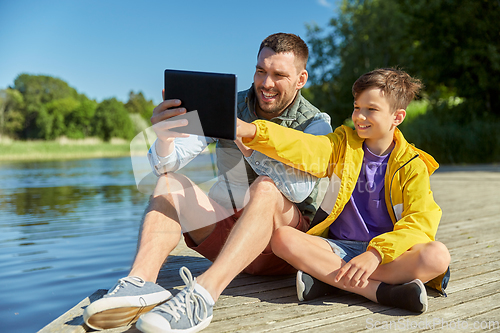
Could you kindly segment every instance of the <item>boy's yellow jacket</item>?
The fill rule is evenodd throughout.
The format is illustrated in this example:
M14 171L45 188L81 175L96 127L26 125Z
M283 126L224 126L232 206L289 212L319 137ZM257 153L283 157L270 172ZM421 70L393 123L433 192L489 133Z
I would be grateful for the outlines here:
M270 122L260 120L253 122L257 127L257 132L253 140L243 139L245 145L281 162L319 177L330 177L330 183L320 207L330 215L326 219L310 229L307 233L327 237L329 228L339 215L350 198L355 187L360 173L364 154L362 146L363 141L354 130L345 126L338 127L334 132L324 136L316 136L285 128ZM381 264L389 263L416 244L434 241L442 213L440 208L434 200L430 187L430 175L439 167L433 157L409 144L404 138L401 132L396 128L394 135L395 146L390 156L385 177L385 201L394 226L393 231L379 235L370 241L368 249L372 248L378 251L382 258ZM444 273L437 282L440 286L429 285L442 292L441 284Z

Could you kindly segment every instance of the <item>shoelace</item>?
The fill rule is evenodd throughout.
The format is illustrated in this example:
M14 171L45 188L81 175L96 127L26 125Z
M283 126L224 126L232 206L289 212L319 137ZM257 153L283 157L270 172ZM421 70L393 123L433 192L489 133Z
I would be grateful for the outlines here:
M196 280L192 276L191 272L186 267L182 267L179 272L181 277L187 286L173 298L157 308L173 316L176 322L181 318L181 313L185 313L187 316L192 326L194 326L193 313L198 323L199 322L205 320L208 315L208 308L205 299L200 295L194 293L194 288L196 284Z
M130 283L136 286L141 287L145 284L144 280L138 277L126 277L118 280L117 284L114 286L112 291L108 292L108 296L114 295L119 289L126 286L126 283Z

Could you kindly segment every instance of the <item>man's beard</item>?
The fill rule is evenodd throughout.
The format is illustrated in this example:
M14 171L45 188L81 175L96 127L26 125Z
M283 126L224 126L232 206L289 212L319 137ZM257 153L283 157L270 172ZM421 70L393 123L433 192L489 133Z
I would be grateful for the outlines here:
M262 112L266 114L273 115L275 114L278 115L284 111L293 100L293 99L289 101L280 100L276 100L274 101L274 105L263 102L260 97L257 97L257 103L259 108ZM256 88L256 94L261 94L263 90L264 89L259 89L258 91ZM280 94L277 96L281 97L284 96Z
M269 108L269 105L265 105L264 109L258 100L259 107L262 112L268 114L277 114L281 112L279 111L284 111L282 110L285 108L280 105L274 106L276 107Z

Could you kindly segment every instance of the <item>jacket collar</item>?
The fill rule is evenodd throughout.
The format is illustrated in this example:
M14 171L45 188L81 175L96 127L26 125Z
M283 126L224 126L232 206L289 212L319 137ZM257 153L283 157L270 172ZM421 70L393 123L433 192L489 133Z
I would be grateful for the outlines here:
M394 135L395 146L390 156L389 164L393 164L398 167L402 165L417 156L424 162L427 168L429 175L432 175L436 169L438 169L439 165L431 155L417 148L413 145L408 143L400 130L396 127ZM358 136L356 131L349 127L343 125L344 129L347 134L347 141L348 145L354 154L363 154L362 145L364 140Z

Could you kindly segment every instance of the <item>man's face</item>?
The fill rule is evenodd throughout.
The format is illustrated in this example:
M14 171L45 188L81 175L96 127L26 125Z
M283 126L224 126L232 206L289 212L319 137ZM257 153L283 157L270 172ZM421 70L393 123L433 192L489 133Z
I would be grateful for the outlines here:
M285 53L276 53L271 49L266 47L261 50L259 55L254 76L254 87L258 104L257 113L264 118L269 119L280 115L293 101L298 90L304 86L307 80L307 71L298 69L298 64L293 53L289 52Z

